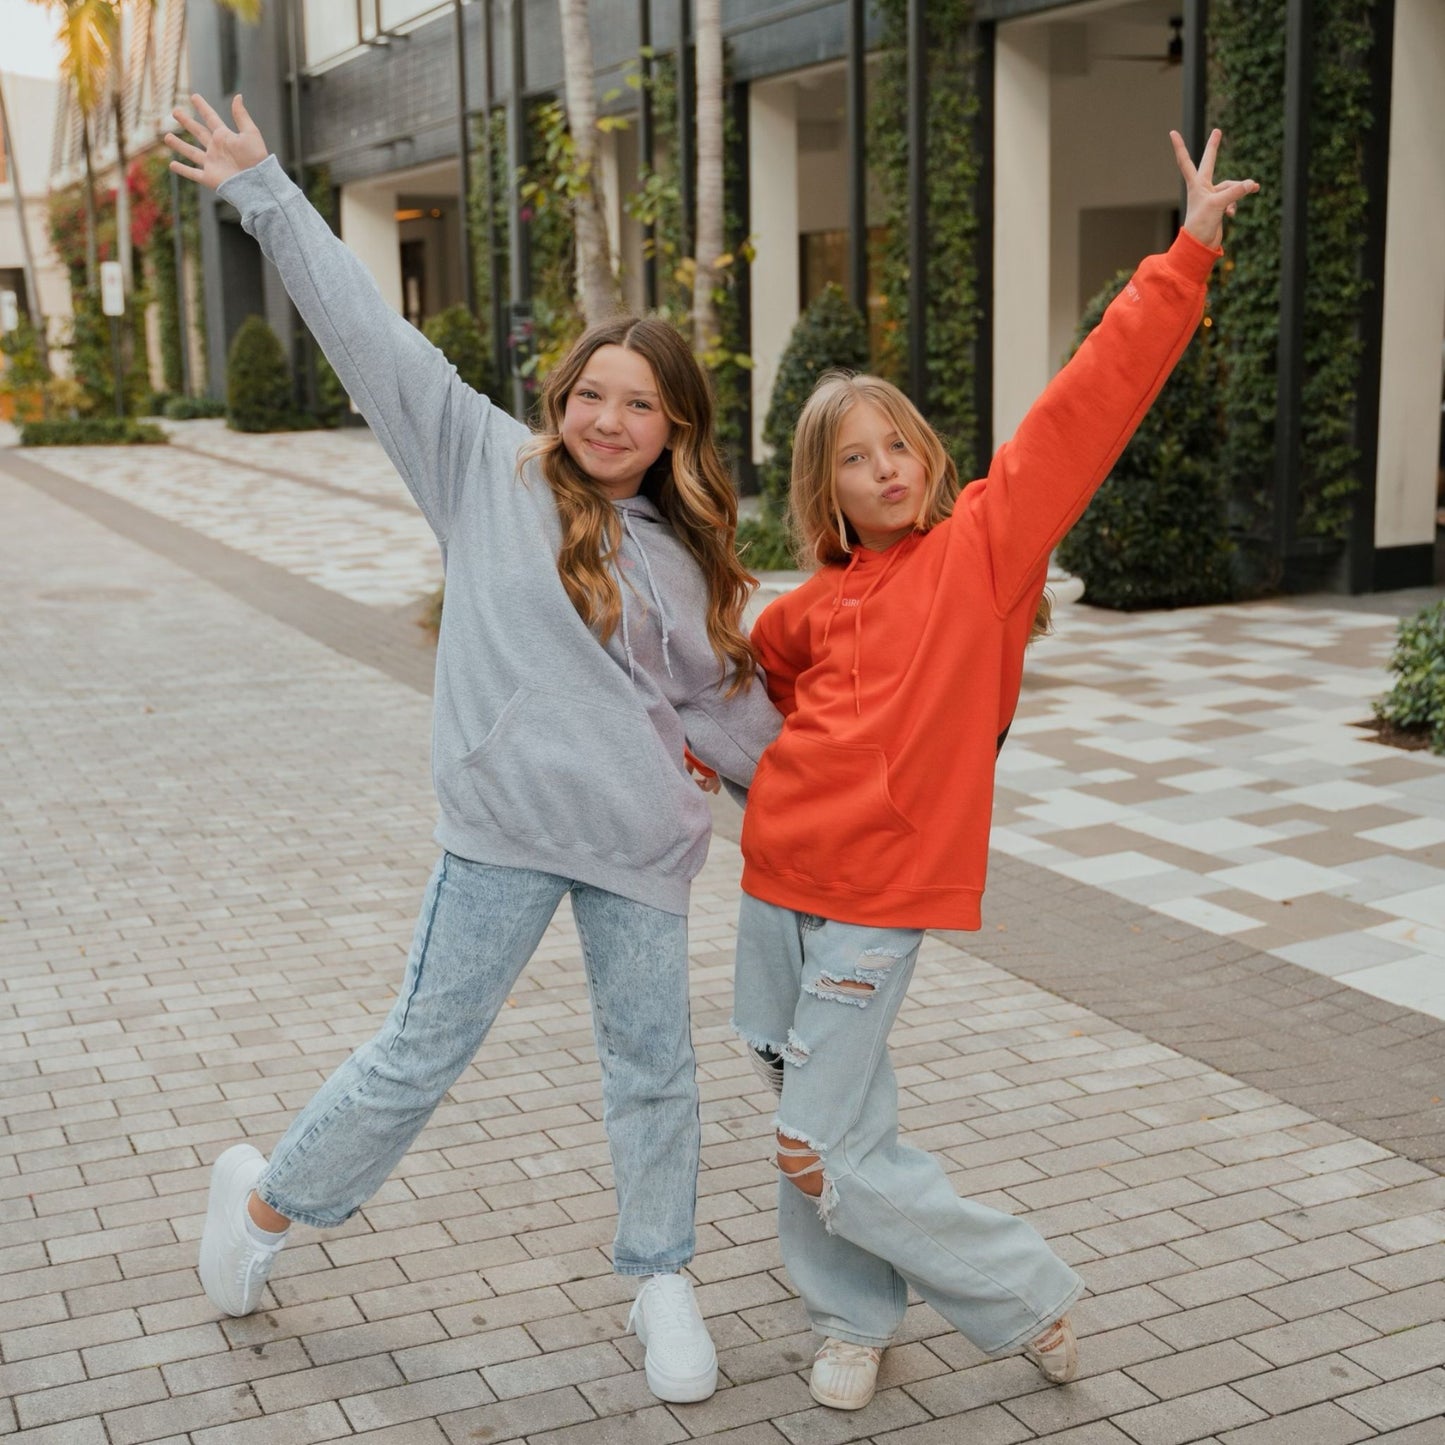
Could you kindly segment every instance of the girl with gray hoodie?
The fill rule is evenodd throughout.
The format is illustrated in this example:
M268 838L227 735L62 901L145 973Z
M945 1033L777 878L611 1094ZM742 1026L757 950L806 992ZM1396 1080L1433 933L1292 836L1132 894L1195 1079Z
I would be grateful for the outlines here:
M379 1188L478 1049L564 895L570 895L588 979L618 1203L613 1269L645 1279L628 1322L645 1345L647 1383L665 1401L702 1400L715 1388L716 1353L682 1269L692 1258L700 1128L688 1005L686 916L690 883L707 855L710 811L684 765L684 751L743 788L779 726L739 620L752 583L733 553L736 501L716 445L711 392L696 359L670 324L629 318L591 329L546 379L537 434L464 384L443 355L384 301L368 273L288 178L236 96L231 127L198 95L197 116L174 112L197 144L169 134L173 171L214 189L237 209L436 533L445 562L446 598L438 647L432 748L442 853L426 890L399 996L383 1027L327 1080L267 1159L248 1143L228 1148L215 1162L200 1253L200 1276L211 1302L231 1316L254 1311L292 1220L323 1228L342 1224Z

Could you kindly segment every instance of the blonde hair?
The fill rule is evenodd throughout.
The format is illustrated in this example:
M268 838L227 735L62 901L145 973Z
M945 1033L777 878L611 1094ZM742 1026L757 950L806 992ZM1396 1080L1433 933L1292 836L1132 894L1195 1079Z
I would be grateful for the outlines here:
M749 685L756 672L756 659L741 624L742 611L757 582L737 560L734 547L737 519L737 497L716 443L714 402L709 384L695 357L673 325L657 319L620 318L590 328L546 377L540 397L540 429L519 453L518 467L535 458L553 494L564 533L556 564L562 584L578 614L606 642L620 625L623 601L612 565L621 546L621 526L609 496L592 481L567 451L560 434L568 396L594 352L612 344L640 355L652 367L663 411L672 425L671 441L645 477L641 491L654 501L702 572L709 593L705 628L723 673L734 672L728 696Z
M841 506L836 483L836 456L843 419L859 403L873 406L886 417L909 451L923 462L928 480L912 528L923 534L952 514L961 487L956 464L931 426L901 390L881 377L835 370L821 376L799 415L794 438L789 509L796 559L805 570L847 562L857 538ZM1050 631L1051 601L1046 592L1040 599L1028 640L1032 641Z

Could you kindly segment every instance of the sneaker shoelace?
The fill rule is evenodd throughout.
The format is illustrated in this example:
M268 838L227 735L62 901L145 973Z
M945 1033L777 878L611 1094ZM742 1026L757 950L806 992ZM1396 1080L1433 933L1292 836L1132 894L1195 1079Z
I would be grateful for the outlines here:
M881 1357L881 1349L877 1347L867 1347L836 1339L830 1337L815 1356L815 1361L839 1366L868 1364L877 1365Z
M685 1329L693 1326L695 1305L688 1282L679 1274L654 1277L644 1289L650 1296L648 1307L650 1312L654 1312L654 1320L665 1328Z

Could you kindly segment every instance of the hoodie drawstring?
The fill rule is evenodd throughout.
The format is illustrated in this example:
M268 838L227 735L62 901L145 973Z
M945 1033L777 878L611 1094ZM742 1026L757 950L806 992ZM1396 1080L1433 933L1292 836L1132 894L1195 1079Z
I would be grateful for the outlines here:
M632 526L627 508L618 508L625 531L641 557L651 596L659 618L664 663L669 676L673 675L670 660L670 621L657 586L648 556ZM622 630L624 651L628 661L630 678L635 683L636 675L627 616L626 595L626 582L614 561L614 571L618 578L622 617Z
M861 716L861 689L863 621L863 609L867 601L893 568L905 544L899 542L889 549L889 554L873 579L859 596L855 615L853 657L851 672L856 714ZM849 578L862 553L856 550L840 578L830 615L823 631L822 644L826 644L834 618L842 607L843 595Z

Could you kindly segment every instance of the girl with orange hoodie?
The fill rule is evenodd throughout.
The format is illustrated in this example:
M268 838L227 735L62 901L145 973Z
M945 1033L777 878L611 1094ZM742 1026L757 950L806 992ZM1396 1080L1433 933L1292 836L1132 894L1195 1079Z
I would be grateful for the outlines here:
M1022 1348L1052 1383L1074 1378L1078 1353L1066 1312L1084 1285L1024 1221L956 1196L936 1158L897 1140L897 1094L886 1045L927 928L979 929L997 755L1018 702L1025 645L1049 623L1044 587L1049 554L1084 510L1196 330L1226 217L1257 183L1213 181L1219 132L1212 133L1197 171L1177 133L1171 139L1189 191L1184 225L1167 254L1148 258L995 458L986 477L964 491L938 437L900 391L878 378L835 373L821 380L798 420L792 475L793 524L813 577L764 611L752 635L785 726L758 766L745 815L735 1023L761 1076L781 1094L776 1136L782 1257L825 1344L813 1362L812 1395L824 1405L856 1410L872 1397L880 1356L902 1319L910 1288L991 1355Z

